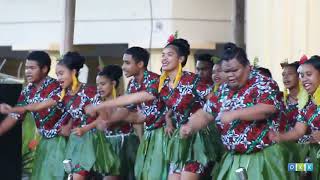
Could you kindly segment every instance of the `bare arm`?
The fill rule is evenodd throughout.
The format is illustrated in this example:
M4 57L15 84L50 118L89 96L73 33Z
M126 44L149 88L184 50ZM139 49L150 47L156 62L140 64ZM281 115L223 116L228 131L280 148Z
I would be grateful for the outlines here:
M98 120L97 122L97 120L92 122L87 125L80 127L76 128L72 130L73 132L74 133L79 136L81 136L86 133L92 129L96 128Z
M87 108L86 109L86 113L91 115L92 116L96 114L96 112L105 108L116 107L120 107L132 104L136 104L149 101L155 99L155 97L147 92L145 91L141 91L143 92L132 93L134 94L124 95L119 97L113 100L106 101L96 106L92 105Z
M272 114L276 112L276 110L274 106L272 105L262 104L258 104L244 109L237 110L237 112L236 112L238 115L240 120L252 121L253 120L263 120L267 118Z
M25 106L18 106L11 108L10 112L13 113L23 113L27 111L33 112L38 111L49 108L57 104L57 102L52 99L48 99L48 100L38 103L29 104Z
M117 108L117 110L111 114L109 118L107 118L107 120L109 123L124 122L122 121L135 124L140 124L144 123L145 119L145 116L141 113L139 111L137 112L132 112L127 109L128 108Z
M270 116L272 114L276 112L276 110L274 106L272 105L262 104L258 104L251 107L224 112L222 113L221 120L224 123L229 123L233 121L238 119L246 121L260 120L264 120Z
M180 131L180 135L183 137L187 137L196 132L207 126L214 118L215 117L206 112L201 109L198 110L198 111L189 118L189 122L181 127Z
M8 131L16 124L18 120L15 119L9 116L8 116L1 122L0 127L0 136L7 132Z

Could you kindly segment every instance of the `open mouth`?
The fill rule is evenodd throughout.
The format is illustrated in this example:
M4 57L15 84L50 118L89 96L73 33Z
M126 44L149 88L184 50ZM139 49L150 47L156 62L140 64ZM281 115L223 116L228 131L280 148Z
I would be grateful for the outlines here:
M290 81L284 81L284 85L289 85L290 83Z
M312 85L313 84L308 83L304 83L303 85L304 87L307 91L311 89Z
M106 92L102 91L98 91L99 96L100 95L102 95Z
M169 65L169 62L165 61L163 62L162 63L162 67L165 67Z

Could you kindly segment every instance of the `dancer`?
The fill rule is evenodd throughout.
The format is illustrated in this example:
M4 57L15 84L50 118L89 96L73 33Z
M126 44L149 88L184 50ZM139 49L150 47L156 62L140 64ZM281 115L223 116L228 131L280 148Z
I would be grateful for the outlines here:
M182 67L186 64L190 49L188 42L183 39L176 39L170 41L163 51L162 58L162 66L163 74L161 75L159 85L155 84L155 88L129 95L120 97L113 101L106 102L90 110L92 114L97 110L106 107L121 106L133 103L145 102L159 98L164 102L167 108L172 110L172 115L176 129L169 143L167 153L167 158L171 163L169 179L199 179L204 168L208 162L215 160L214 145L208 135L210 132L210 128L186 140L181 140L178 133L181 125L187 122L190 115L201 107L201 103L204 103L206 97L211 91L210 85L205 83L195 74L188 72L182 71Z
M42 136L36 150L34 164L31 177L32 180L39 180L46 179L50 180L63 179L64 175L64 170L61 162L65 159L66 141L65 136L69 136L70 132L70 126L66 125L66 121L62 117L62 113L55 107L51 108L47 108L32 112L32 115L38 130L38 133ZM58 82L54 79L48 76L51 64L51 60L48 54L42 51L32 51L27 57L25 67L25 75L29 84L23 89L18 100L17 106L23 106L44 101L53 97L57 94L61 92L61 89ZM5 120L0 123L0 134L3 134L16 124L19 120L23 120L26 114L24 111L20 113L12 113L7 116Z
M132 124L124 122L113 125L109 128L105 128L104 131L107 143L111 143L111 146L116 153L120 166L120 171L112 172L108 172L109 177L104 178L106 179L111 179L111 174L113 179L119 179L121 175L122 179L134 179L134 165L136 157L137 150L139 145L139 138L135 135ZM116 89L119 84L119 80L122 76L122 70L120 66L114 65L110 65L105 67L97 76L96 81L98 93L95 98L94 104L99 104L105 101L111 100L117 97ZM108 161L110 163L114 163L109 159L101 159L101 161L104 160ZM97 161L100 161L100 159L97 155ZM108 117L112 120L112 116ZM117 110L114 108L113 112ZM110 127L110 121L109 124Z
M211 59L211 55L209 54L200 54L200 55L196 57L196 75L197 73L200 77L201 78L211 81L212 70L214 65L213 61Z
M299 69L300 76L303 86L309 95L307 98L307 103L302 105L303 108L299 112L295 126L291 130L285 133L270 133L270 138L278 142L283 141L297 140L307 133L309 127L311 131L309 150L308 156L310 157L313 164L314 168L312 172L312 179L319 179L320 175L319 166L320 162L316 154L319 152L320 147L318 143L320 140L319 136L319 132L320 126L319 127L320 117L319 109L320 101L320 56L313 56L303 63Z
M121 96L114 100L106 101L98 105L87 108L87 113L93 115L100 110L105 110L105 106L108 108L126 106L127 110L122 112L124 117L118 118L118 120L129 120L125 118L129 110L135 112L139 108L145 117L143 120L145 123L145 129L143 137L138 149L135 166L135 177L139 180L156 179L163 180L167 179L167 171L168 164L165 157L165 153L167 146L168 136L166 136L164 131L165 121L165 113L166 109L163 102L160 99L152 97L144 101L142 100L148 97L143 94L148 95L152 93L158 94L159 75L156 74L147 70L147 67L150 55L146 50L140 47L132 47L127 49L123 57L123 63L122 68L126 77L135 77L129 82L127 92L129 95ZM134 96L139 100L126 99L130 94L141 94L141 96ZM139 121L131 120L132 123L142 123Z
M48 108L53 108L57 107L62 113L63 111L62 119L68 122L72 129L72 132L69 137L66 149L65 159L70 159L73 165L72 169L73 175L73 179L78 180L85 179L92 167L96 159L93 142L93 136L91 131L79 136L77 132L79 127L83 127L92 122L95 119L89 117L84 114L84 109L87 105L92 104L96 91L95 87L90 87L83 84L78 81L79 70L83 67L85 60L86 59L76 52L67 52L59 62L56 67L56 72L58 80L62 89L61 93L39 103L30 104L25 106L12 108L15 111L30 111L32 112Z
M222 160L221 164L213 173L215 179L237 179L237 173L247 174L249 179L262 179L266 177L277 179L288 179L289 175L287 171L287 162L280 157L286 157L283 147L277 144L273 144L267 135L271 128L272 130L279 119L274 116L278 114L279 103L276 98L279 91L275 81L267 77L262 75L250 66L249 61L244 50L231 43L227 43L224 48L221 61L221 66L226 78L226 83L223 83L215 94L210 99L203 108L191 116L190 121L181 128L180 133L182 137L188 137L200 130L213 120L215 121L221 133L221 139L227 150Z

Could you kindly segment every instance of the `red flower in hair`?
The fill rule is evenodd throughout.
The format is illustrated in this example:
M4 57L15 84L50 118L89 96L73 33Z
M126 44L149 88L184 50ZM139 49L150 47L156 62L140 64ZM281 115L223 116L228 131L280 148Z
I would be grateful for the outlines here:
M300 65L305 63L308 59L309 58L305 55L303 55L300 59L299 63Z
M174 35L170 35L167 41L168 41L168 43L174 42L172 41L175 39Z
M175 34L170 35L167 41L169 43L173 42L176 38L177 40L178 34L177 30L175 33Z

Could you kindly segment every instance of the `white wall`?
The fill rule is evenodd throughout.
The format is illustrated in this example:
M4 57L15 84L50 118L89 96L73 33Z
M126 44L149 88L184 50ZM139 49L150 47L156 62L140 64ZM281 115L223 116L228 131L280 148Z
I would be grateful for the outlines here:
M121 43L127 43L131 46L136 45L145 47L149 47L151 25L150 24L150 7L149 0L77 0L76 9L76 20L74 38L74 44L98 44ZM152 48L162 48L165 44L169 35L178 29L182 36L190 40L192 47L196 48L203 47L214 47L215 42L222 42L231 40L231 24L230 20L231 8L231 0L203 0L199 1L185 0L152 0L152 7L154 21L153 25ZM60 27L62 15L62 7L63 0L0 0L0 45L12 45L14 49L58 49L62 32Z
M309 56L320 53L320 38L319 34L320 30L320 23L319 25L320 13L319 9L320 5L320 0L262 0L258 1L254 0L247 0L247 26L246 39L248 56L252 59L256 56L260 58L260 65L271 69L272 74L282 88L282 82L280 62L287 58L291 61L299 60L302 54L306 54Z

